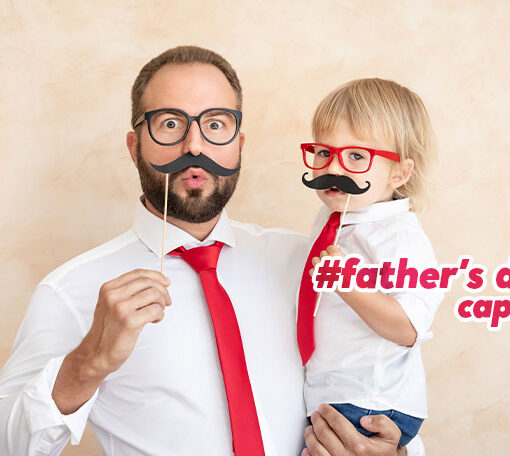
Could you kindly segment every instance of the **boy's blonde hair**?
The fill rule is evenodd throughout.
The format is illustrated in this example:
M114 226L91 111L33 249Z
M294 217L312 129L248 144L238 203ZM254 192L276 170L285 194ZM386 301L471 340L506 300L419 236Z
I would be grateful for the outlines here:
M429 117L426 108L417 94L393 81L374 78L367 78L350 81L329 93L320 103L315 112L312 123L312 132L315 140L334 131L341 122L346 122L354 134L362 140L384 137L394 147L393 151L398 153L402 160L409 158L414 161L414 168L408 181L394 192L394 198L409 197L414 211L421 210L426 199L427 190L425 179L430 166L436 157L433 135Z

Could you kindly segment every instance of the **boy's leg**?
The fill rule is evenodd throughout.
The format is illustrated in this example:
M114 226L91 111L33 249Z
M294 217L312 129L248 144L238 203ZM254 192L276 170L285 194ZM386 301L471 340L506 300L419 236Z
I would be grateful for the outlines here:
M354 405L349 403L331 403L330 405L338 411L353 424L358 431L359 432L364 435L369 436L373 435L373 433L368 431L361 426L360 421L361 417L368 415L379 414L384 414L388 416L390 415L391 410L381 411L376 411L363 408Z
M414 417L400 412L393 409L390 417L394 423L398 426L402 433L401 438L399 442L399 446L404 446L408 444L417 434L424 420L420 418Z

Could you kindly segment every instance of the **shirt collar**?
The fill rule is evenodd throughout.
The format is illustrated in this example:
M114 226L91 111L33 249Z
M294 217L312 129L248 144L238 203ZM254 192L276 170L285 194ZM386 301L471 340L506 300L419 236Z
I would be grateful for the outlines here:
M377 202L354 211L347 211L343 220L343 225L349 225L369 222L373 222L385 219L401 213L409 212L409 198L402 198L389 201ZM319 226L321 230L323 228L332 212L328 207L324 205L317 216L315 227Z
M231 226L231 222L225 209L223 209L219 219L209 236L203 241L197 239L187 232L166 221L165 234L165 254L183 245L186 249L213 244L216 240L235 248L235 236ZM149 211L140 200L137 205L134 220L133 231L146 246L160 258L162 251L163 227L163 220Z

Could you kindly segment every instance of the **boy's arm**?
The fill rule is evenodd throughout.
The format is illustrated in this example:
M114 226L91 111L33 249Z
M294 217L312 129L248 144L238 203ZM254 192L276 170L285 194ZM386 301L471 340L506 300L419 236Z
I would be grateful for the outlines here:
M374 292L361 292L354 289L348 292L336 290L335 292L351 307L370 328L380 336L397 344L410 347L414 344L417 338L417 332L400 303L394 298L378 291ZM330 245L326 251L321 252L321 257L326 255L331 256L345 256L338 246ZM316 257L311 260L314 266L320 262L320 258ZM314 269L310 269L311 276Z
M362 292L355 290L348 292L342 292L337 290L336 292L360 317L370 328L380 336L397 344L410 347L413 346L417 338L417 332L401 306L395 298L380 292Z

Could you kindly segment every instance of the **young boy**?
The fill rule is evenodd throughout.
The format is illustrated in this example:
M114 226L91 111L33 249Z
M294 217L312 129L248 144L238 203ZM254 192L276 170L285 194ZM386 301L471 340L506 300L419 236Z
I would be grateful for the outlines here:
M433 249L414 212L422 206L426 188L425 176L434 157L430 121L423 103L416 94L394 82L380 79L363 79L350 82L333 91L319 104L313 119L312 127L315 143L302 144L303 158L306 166L312 170L312 180L303 178L303 183L316 191L324 206L318 215L311 234L313 244L303 274L298 301L298 341L303 363L306 367L305 400L309 417L321 403L328 403L345 415L364 435L371 435L360 424L360 417L370 414L387 414L402 430L400 445L406 445L417 433L427 413L425 376L420 351L420 344L431 337L429 328L443 295L437 291L341 292L323 293L317 315L313 317L317 294L312 290L311 269L323 255L338 256L357 254L363 257L364 263L378 263L383 259L406 257L409 265L418 268L436 265ZM337 244L332 246L341 217L343 221ZM351 192L350 203L344 215L347 198Z

